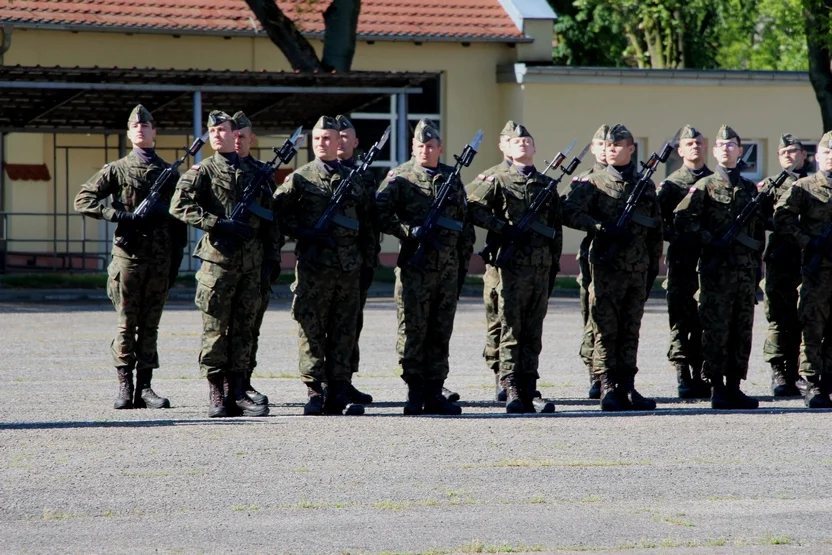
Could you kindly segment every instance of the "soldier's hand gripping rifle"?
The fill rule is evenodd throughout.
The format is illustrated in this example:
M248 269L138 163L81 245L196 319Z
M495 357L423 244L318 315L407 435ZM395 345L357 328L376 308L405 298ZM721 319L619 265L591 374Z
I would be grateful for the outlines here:
M274 213L256 204L256 196L259 191L264 190L271 196L272 191L268 185L268 179L272 177L282 164L288 164L293 158L297 152L298 144L301 139L302 127L298 127L294 134L280 147L273 147L274 157L270 162L265 163L260 166L252 179L244 190L240 200L236 205L227 219L239 225L239 229L250 229L247 224L250 214L254 214L264 220L273 221ZM224 234L212 240L212 245L219 250L228 252L237 248L239 241L245 237L241 235Z
M565 169L561 166L576 143L574 139L564 151L559 153L542 172L544 175L553 169L559 168L562 173L548 185L537 195L520 220L514 227L513 233L509 236L499 234L478 253L484 261L498 268L512 264L519 248L529 231L537 231L538 222L537 217L553 196L557 194L557 187L564 177L572 174L580 163L590 148L591 143L586 146L580 154L572 159ZM550 239L555 238L551 234L553 230L545 229L539 229L540 233Z
M359 177L373 163L384 147L389 138L392 127L388 126L381 138L361 157L361 163L350 171L347 177L341 182L332 196L327 207L315 225L311 234L312 237L324 237L331 224L358 231L360 222L341 214L343 202L348 198L354 198L352 191L352 185ZM301 255L299 259L313 259L317 251L318 245L313 242Z
M626 203L624 210L617 220L616 225L616 230L625 230L635 215L635 209L644 194L652 176L658 167L659 163L666 163L671 153L677 146L681 132L681 128L671 141L665 143L660 152L652 152L646 163L642 161L642 172ZM623 246L628 234L624 233L605 239L606 247L600 255L600 261L604 262L613 258Z
M196 139L183 156L164 169L154 182L147 197L134 209L134 214L141 220L148 218L150 214L157 211L161 213L163 211L160 206L162 194L178 168L190 156L194 156L202 147L208 139L208 132ZM146 230L132 226L117 224L115 245L123 249L129 249L136 239L137 235L146 236ZM167 214L166 208L163 213Z
M436 226L462 233L464 224L446 218L442 215L456 181L458 180L462 167L468 167L471 163L479 148L483 138L483 133L480 129L470 143L466 145L460 156L454 155L456 162L452 172L443 183L431 205L428 215L416 232L413 238L419 241L417 249L407 262L408 266L418 268L424 268L426 245L429 243L439 250L440 246L435 237Z

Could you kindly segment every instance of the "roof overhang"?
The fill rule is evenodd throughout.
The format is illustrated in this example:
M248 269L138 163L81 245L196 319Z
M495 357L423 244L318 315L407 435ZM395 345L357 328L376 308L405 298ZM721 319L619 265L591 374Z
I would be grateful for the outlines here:
M193 131L193 111L195 94L199 93L203 122L211 110L220 109L232 113L241 109L253 120L259 133L282 133L301 126L311 127L321 114L351 113L387 95L420 93L422 83L438 77L439 73L391 72L307 73L118 68L89 68L0 66L0 131L60 132L124 132L128 115L133 105L141 103L152 112L161 133L189 133Z

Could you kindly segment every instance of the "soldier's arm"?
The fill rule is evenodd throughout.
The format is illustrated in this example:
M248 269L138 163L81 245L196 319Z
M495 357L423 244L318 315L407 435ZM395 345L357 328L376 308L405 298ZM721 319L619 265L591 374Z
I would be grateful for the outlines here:
M764 221L765 229L769 231L774 231L773 217L774 209L776 202L777 190L772 190L762 201L759 208L759 215ZM769 177L757 184L757 191L760 192L773 180Z
M397 212L398 205L401 192L401 187L407 186L406 182L400 177L392 176L388 175L382 183L376 195L375 201L379 231L396 237L403 240L408 238L410 229L410 224L399 219Z
M675 183L667 180L659 183L657 191L657 200L662 221L663 221L666 238L669 240L672 236L674 217L674 211L679 201L677 189L680 188Z
M674 221L674 225L677 231L681 233L688 233L698 235L702 243L707 244L712 238L707 231L701 229L701 219L707 196L706 185L700 181L689 189L687 194L678 205L674 211L675 216Z
M657 196L651 207L651 215L659 225L648 232L647 238L650 257L651 268L658 270L659 264L663 251L663 238L664 232L661 209Z
M466 187L469 218L474 225L493 232L501 232L505 224L503 220L495 215L498 211L497 201L498 195L498 182L494 176L488 176L481 174Z
M296 217L295 210L299 196L300 195L298 181L300 177L295 171L286 177L281 185L276 187L273 199L273 207L276 217L279 221L279 232L281 236L285 235L294 236L298 224Z
M359 215L360 220L359 231L359 238L362 254L362 265L366 268L375 268L377 261L380 246L376 229L375 218L375 200L373 187L374 183L366 179L361 181L363 187Z
M550 248L552 255L553 271L556 273L560 271L560 259L563 249L563 224L562 226L563 217L562 206L559 198L556 194L552 200L552 206L550 210L550 222L556 231L556 237L550 241Z
M208 185L209 178L206 172L198 165L194 165L179 180L171 200L170 215L185 223L204 231L211 231L219 218L203 209L197 200L202 188Z
M591 210L597 189L593 183L585 179L576 183L568 193L562 207L563 219L563 225L577 230L588 231L598 230L601 223L591 215Z
M774 208L773 223L775 231L793 237L802 250L810 241L812 237L804 233L799 223L799 219L803 197L803 189L798 186L792 186L780 199Z
M104 206L100 201L118 192L119 186L116 172L114 166L106 165L85 183L81 187L75 199L75 210L83 215L98 219L103 219L112 222L116 212L115 208Z

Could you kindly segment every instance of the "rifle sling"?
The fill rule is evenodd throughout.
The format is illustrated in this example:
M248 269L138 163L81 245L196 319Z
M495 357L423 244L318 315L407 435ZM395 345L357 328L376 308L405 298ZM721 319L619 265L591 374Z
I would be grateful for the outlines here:
M358 220L351 218L341 214L336 214L332 216L332 222L337 225L341 227L357 231L359 230L359 224Z
M759 252L762 248L762 242L754 239L744 233L741 232L736 235L735 240L742 245L754 251Z
M631 216L631 221L639 225L650 228L655 228L659 226L659 221L657 218L653 218L634 212L633 212Z
M436 224L439 226L452 231L461 232L463 231L463 223L459 221L449 218L441 216L437 219Z

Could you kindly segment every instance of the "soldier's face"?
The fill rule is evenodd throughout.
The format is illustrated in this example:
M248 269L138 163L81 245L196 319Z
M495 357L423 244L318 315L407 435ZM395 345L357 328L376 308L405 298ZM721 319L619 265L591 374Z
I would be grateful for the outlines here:
M536 150L533 138L529 137L520 137L510 139L509 144L509 154L513 161L525 165L531 165L535 154Z
M209 128L210 143L213 150L220 153L231 153L235 151L235 142L237 131L233 129L232 125L230 121L225 121L220 124Z
M337 151L338 158L346 160L353 157L354 151L360 141L357 139L355 130L350 128L340 131L339 136L338 150Z
M798 169L802 167L805 161L807 154L802 148L796 145L791 145L791 146L780 148L778 151L778 157L782 169Z
M704 148L704 139L701 135L695 138L682 139L679 144L678 153L681 158L686 161L696 163L702 161L705 155Z
M601 139L594 139L590 150L595 157L597 163L602 164L606 164L606 154L605 150L606 146L606 142Z
M239 156L243 158L249 156L252 148L256 142L256 136L250 127L246 127L239 130L235 138L235 149Z
M414 138L412 142L412 152L416 161L420 166L433 168L438 166L439 160L443 151L441 144L435 139L431 139L423 143Z
M509 138L501 134L498 145L500 150L505 158L510 158L509 151Z
M724 167L729 168L734 168L742 153L742 149L735 140L724 140L720 139L715 142L713 149L713 155L717 162Z
M154 144L156 135L156 131L149 122L130 122L128 125L128 131L127 135L133 146L137 148L152 148Z
M312 138L313 148L316 158L325 161L331 161L336 159L338 155L339 137L339 131L331 129L313 129Z
M832 149L824 147L818 147L816 155L816 159L819 170L828 172L832 172Z
M635 150L635 146L625 139L614 142L606 142L605 149L606 164L614 166L622 166L629 163Z

